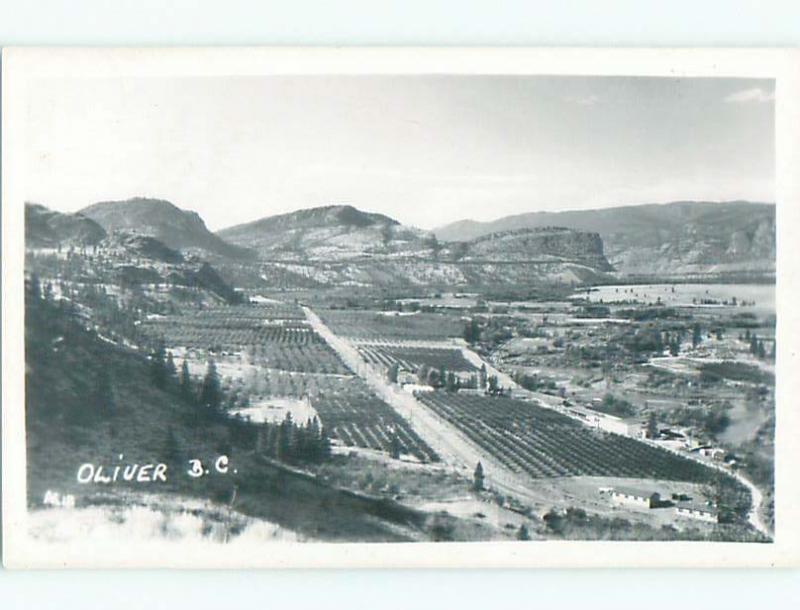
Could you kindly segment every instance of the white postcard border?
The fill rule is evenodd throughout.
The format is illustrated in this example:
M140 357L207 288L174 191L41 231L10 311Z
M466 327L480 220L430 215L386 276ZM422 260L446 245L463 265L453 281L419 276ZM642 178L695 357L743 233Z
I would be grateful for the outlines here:
M13 48L3 50L2 98L2 269L3 560L7 567L177 567L187 568L304 567L439 567L721 567L795 565L800 564L800 478L796 473L800 456L800 410L794 405L800 393L796 337L800 336L800 313L796 304L800 289L797 237L800 226L800 53L794 50L768 49L391 48L206 48L188 49ZM281 543L249 549L197 548L187 545L155 552L150 547L73 545L56 554L54 546L37 546L26 534L26 479L24 405L24 219L25 179L24 155L15 154L25 141L26 85L38 78L97 78L105 76L159 77L257 75L269 74L528 74L770 78L776 81L777 336L776 389L776 538L771 544L687 542L572 542L372 543L346 544L314 543Z

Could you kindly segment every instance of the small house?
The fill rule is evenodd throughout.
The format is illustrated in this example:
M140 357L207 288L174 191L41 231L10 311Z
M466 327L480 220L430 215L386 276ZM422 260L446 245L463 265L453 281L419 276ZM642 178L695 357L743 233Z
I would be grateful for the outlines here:
M661 500L659 493L650 491L624 487L616 487L611 492L611 498L613 503L620 506L624 506L649 509L657 507Z
M719 523L719 513L717 509L711 505L695 502L681 502L675 506L675 511L677 516L687 518L713 523Z
M705 457L708 457L717 460L723 460L727 452L723 449L718 447L701 447L698 451L699 454Z

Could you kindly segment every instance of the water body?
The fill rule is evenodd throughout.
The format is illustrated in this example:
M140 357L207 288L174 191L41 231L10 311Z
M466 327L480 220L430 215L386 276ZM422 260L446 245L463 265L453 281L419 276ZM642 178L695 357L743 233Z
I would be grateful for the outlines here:
M608 285L593 287L587 291L578 292L571 298L587 298L593 302L602 302L608 304L623 302L633 302L645 304L658 302L659 297L664 305L679 307L723 307L726 301L730 307L735 297L737 304L737 310L762 315L775 314L775 284L699 284L650 284L628 285ZM715 300L719 305L702 305L703 300Z

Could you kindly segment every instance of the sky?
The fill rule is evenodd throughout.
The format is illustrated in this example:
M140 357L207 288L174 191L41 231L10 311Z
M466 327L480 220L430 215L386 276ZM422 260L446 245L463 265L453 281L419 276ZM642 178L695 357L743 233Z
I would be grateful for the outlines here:
M300 208L343 203L388 215L413 226L432 228L460 219L490 220L511 214L686 200L731 200L774 201L774 80L703 78L490 76L472 75L307 76L42 79L31 84L27 116L26 199L62 211L76 211L95 202L142 196L167 199L179 207L198 212L212 231Z

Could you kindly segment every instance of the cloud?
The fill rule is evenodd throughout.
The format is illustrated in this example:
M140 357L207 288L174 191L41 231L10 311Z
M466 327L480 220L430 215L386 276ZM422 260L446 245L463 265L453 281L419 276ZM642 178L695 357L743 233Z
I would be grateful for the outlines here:
M774 91L768 91L761 88L750 88L734 92L724 98L725 103L762 103L773 102L775 99L775 95Z

